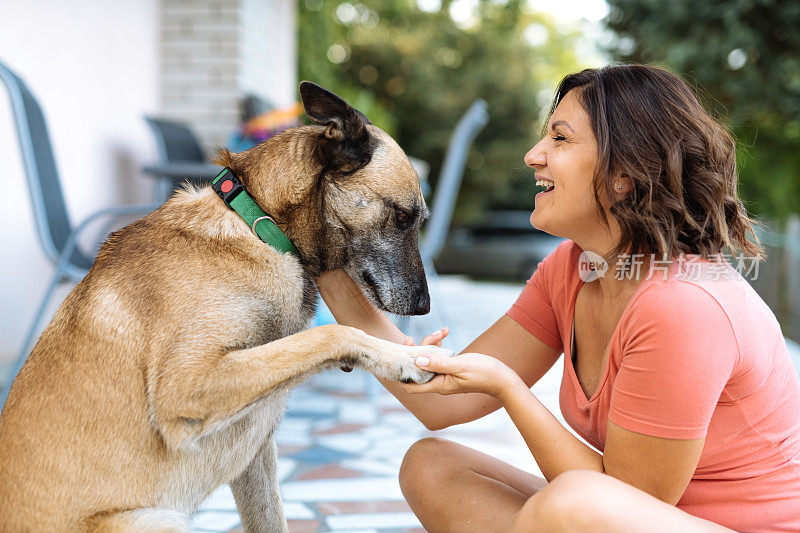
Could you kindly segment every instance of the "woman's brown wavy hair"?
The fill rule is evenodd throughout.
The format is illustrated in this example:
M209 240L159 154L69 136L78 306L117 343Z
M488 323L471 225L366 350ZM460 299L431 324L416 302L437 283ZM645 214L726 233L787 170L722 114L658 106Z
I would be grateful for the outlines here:
M642 65L613 65L598 69L588 69L566 76L559 85L549 115L568 92L577 88L580 103L589 116L598 146L598 162L593 179L594 196L603 221L608 227L608 221L600 203L600 194L606 194L612 203L610 210L622 229L621 240L608 257L629 253L644 253L670 258L681 254L699 254L705 258L723 252L724 247L747 256L766 255L753 228L759 223L749 217L737 193L738 174L735 153L735 142L726 129L707 113L686 83L676 75L661 68ZM614 201L613 176L620 173L631 178L632 190L621 201ZM747 239L747 233L753 236L752 242Z

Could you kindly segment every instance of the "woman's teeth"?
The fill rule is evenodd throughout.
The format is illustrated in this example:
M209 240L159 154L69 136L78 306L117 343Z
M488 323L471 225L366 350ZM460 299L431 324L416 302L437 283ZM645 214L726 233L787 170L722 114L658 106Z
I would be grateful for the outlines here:
M544 192L548 192L554 188L554 184L552 181L546 180L537 180L536 183L537 186L541 186L545 188Z

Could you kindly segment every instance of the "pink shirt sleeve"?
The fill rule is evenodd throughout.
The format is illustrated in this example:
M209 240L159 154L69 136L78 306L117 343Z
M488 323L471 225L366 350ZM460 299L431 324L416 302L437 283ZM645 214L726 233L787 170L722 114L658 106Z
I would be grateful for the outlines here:
M712 414L739 358L739 348L730 320L715 298L700 287L686 282L677 281L649 287L640 294L621 327L622 359L612 390L608 418L620 427L636 432L665 438L690 439L705 437Z
M567 240L563 242L552 252L540 262L532 276L527 282L519 297L506 314L518 323L529 332L548 345L559 351L563 351L563 346L560 334L553 300L554 288L564 283L563 277L568 270L566 263L572 242Z

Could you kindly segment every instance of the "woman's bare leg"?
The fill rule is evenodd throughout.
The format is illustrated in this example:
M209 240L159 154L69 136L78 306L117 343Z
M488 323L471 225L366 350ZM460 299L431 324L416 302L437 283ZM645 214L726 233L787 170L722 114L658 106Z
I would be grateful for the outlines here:
M554 479L547 487L533 495L502 529L506 533L520 533L580 531L591 531L595 533L672 533L678 531L682 533L732 533L730 529L691 515L611 476L592 471L573 470L565 472Z
M453 442L437 438L426 438L415 443L406 453L400 472L400 484L404 496L426 530L431 533L477 531L483 533L499 530L515 513L520 511L529 498L547 485L546 480L516 468L497 459Z

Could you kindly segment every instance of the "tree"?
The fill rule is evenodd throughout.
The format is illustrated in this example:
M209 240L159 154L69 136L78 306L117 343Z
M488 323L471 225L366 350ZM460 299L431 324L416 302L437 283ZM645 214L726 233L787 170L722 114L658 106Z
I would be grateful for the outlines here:
M431 163L432 186L439 170L453 126L475 98L487 99L491 122L478 137L470 155L455 218L471 219L488 207L532 209L535 189L531 171L521 162L525 153L540 137L542 111L549 105L558 81L566 73L580 69L574 50L578 33L558 31L552 21L543 15L526 11L522 0L480 1L470 19L457 22L451 14L452 1L443 1L440 8L424 12L414 1L366 0L359 3L299 0L299 56L301 77L315 81L342 95L393 136L408 153Z
M740 193L752 211L767 218L782 218L791 213L800 213L800 3L783 0L718 0L707 2L692 0L608 0L610 11L605 23L617 36L610 50L616 60L661 64L680 74L700 89L701 99L732 131L739 143Z

